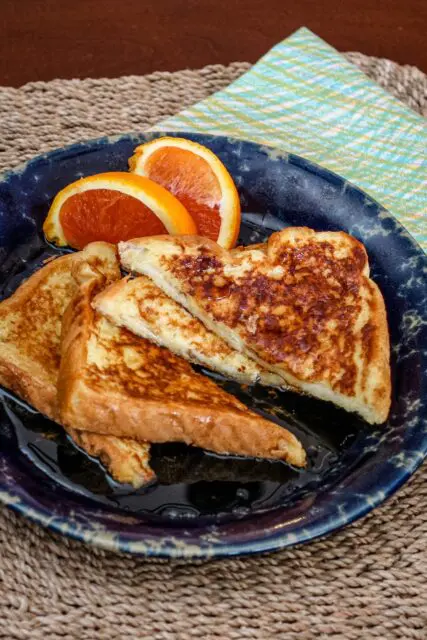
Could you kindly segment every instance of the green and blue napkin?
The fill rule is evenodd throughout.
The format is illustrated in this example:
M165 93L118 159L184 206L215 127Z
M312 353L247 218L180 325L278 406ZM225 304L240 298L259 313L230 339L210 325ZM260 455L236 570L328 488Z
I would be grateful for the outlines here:
M427 129L425 120L381 88L330 46L307 29L302 28L272 49L244 75L223 90L158 125L154 129L208 133L232 136L274 146L283 151L301 155L341 175L368 193L398 218L423 247L427 249Z

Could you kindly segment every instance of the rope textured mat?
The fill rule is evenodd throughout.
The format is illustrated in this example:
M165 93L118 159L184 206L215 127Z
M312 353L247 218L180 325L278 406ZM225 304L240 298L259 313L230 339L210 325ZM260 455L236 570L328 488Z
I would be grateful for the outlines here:
M185 640L192 638L235 640L280 638L306 640L317 638L356 640L361 638L426 640L427 634L427 601L424 593L427 580L427 469L425 465L404 488L386 504L357 523L325 539L268 556L195 563L137 559L89 548L36 527L4 508L0 508L0 639L95 640L122 638L156 640ZM60 80L30 83L19 89L0 88L0 169L12 168L36 154L79 140L127 131L139 131L226 86L250 66L246 63L234 63L227 67L216 65L197 70L114 79ZM352 53L347 56L376 81L420 113L427 115L427 77L414 67L401 67L391 62Z

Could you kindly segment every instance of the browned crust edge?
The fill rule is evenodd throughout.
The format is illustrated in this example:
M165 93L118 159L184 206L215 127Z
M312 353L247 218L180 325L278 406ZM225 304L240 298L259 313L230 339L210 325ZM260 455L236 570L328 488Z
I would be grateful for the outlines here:
M372 285L375 290L372 302L372 315L375 319L374 347L369 362L369 366L376 366L381 372L377 387L372 399L366 402L372 417L370 423L381 424L386 421L390 408L391 400L390 344L386 310L382 293L376 284L369 276L369 264L366 249L362 243L352 236L342 231L332 232L351 240L352 244L363 249L366 259L365 271L362 276ZM225 262L232 262L239 250L227 251L212 240L193 235L174 237L164 235L155 237L156 241L161 240L174 244L184 250L188 248L205 248ZM129 240L125 243L119 243L119 251L122 261L122 267L127 268L126 260L122 259L121 244L124 249L127 243L136 246L142 246L150 244L154 237ZM272 234L265 244L267 259L271 256L274 251L275 246L283 232L279 231ZM267 369L281 376L280 366L273 366L248 348L248 355L256 360ZM330 232L316 232L307 227L293 227L293 233L297 230L307 236ZM296 386L298 380L294 380L293 391L300 392ZM205 312L201 308L200 320ZM259 245L255 245L255 249L259 249Z
M0 356L0 383L5 387L27 402L44 415L53 420L55 419L56 387L39 378L7 360L7 357Z
M387 317L387 312L383 296L378 286L373 280L369 279L372 296L371 304L372 306L372 315L375 319L375 329L372 344L372 352L369 358L369 366L376 365L382 373L381 378L375 388L373 397L370 402L370 406L373 407L377 415L378 423L382 423L386 421L390 410L392 390L390 362L390 341ZM373 390L364 386L364 392L366 393Z
M57 387L46 379L42 374L42 369L41 365L30 363L26 366L25 358L21 357L19 363L13 363L9 354L10 349L7 342L4 346L4 352L0 354L0 384L28 403L41 413L50 419L60 423L57 408ZM90 455L101 459L113 477L119 482L128 482L135 487L139 487L153 479L154 473L147 463L150 457L147 452L147 462L142 461L137 450L132 452L134 465L125 464L124 456L120 443L116 438L106 435L98 435L90 432L82 433L63 425L73 441ZM49 277L51 273L57 271L59 262L63 266L69 262L70 270L85 260L84 251L56 258L31 275L10 297L0 303L3 314L19 310L22 301L36 293L41 283Z
M89 455L99 459L104 466L108 469L113 478L122 483L130 484L136 489L155 479L155 474L149 465L150 457L150 447L148 443L143 444L129 439L118 438L114 436L102 435L95 433L68 428L67 432L75 443Z
M284 460L296 466L305 466L305 453L301 445L293 435L285 429L248 412L239 414L210 407L191 406L187 403L171 402L161 403L119 396L104 398L76 379L71 384L74 396L71 404L69 396L63 396L61 415L64 424L73 425L80 430L89 431L144 441L159 443L168 442L182 442L219 453L232 454ZM85 411L75 410L76 406L85 408Z

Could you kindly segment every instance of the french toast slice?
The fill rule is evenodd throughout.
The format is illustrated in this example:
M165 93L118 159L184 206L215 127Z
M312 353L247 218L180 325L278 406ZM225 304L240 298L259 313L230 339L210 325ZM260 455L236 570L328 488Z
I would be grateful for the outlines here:
M296 437L285 429L253 413L233 396L227 393L208 378L195 372L189 363L161 347L113 324L93 309L91 303L102 287L85 269L75 275L80 283L78 291L64 314L62 332L61 363L58 384L58 397L61 422L85 432L93 432L155 443L182 442L222 454L232 454L284 460L296 466L305 466L305 452Z
M286 228L272 235L263 249L246 247L244 251L228 252L210 240L193 236L161 236L138 239L118 244L122 266L133 273L147 275L160 288L234 348L254 359L262 366L283 378L285 382L300 391L331 402L349 411L357 412L370 424L385 422L389 411L391 399L388 329L385 306L380 290L370 278L367 254L362 244L344 232L317 232L304 227Z
M171 298L165 295L148 277L141 276L135 279L125 278L112 284L95 297L92 304L95 310L115 324L168 349L191 362L211 369L242 384L252 385L258 382L263 385L279 387L285 386L283 379L278 375L260 367L258 363L232 348L214 332L208 330L204 324Z
M76 265L89 263L104 273L109 282L121 276L115 254L111 246L104 243L93 243L80 252L66 255L52 260L22 283L13 295L0 303L0 383L12 391L50 419L58 421L57 402L57 383L60 361L60 339L63 313L78 288L71 272ZM118 482L128 482L137 488L155 476L149 465L149 445L119 438L89 433L80 433L70 424L67 430L74 442L92 456L99 458Z

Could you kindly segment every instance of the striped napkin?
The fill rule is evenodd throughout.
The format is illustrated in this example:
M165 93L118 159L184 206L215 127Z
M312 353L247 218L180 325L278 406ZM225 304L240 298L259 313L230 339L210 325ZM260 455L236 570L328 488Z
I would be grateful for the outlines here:
M395 215L426 250L427 246L427 122L374 83L330 46L307 29L302 28L273 48L246 73L225 89L173 117L161 122L153 130L190 131L233 136L275 146L284 151L298 154L336 172L367 192Z

